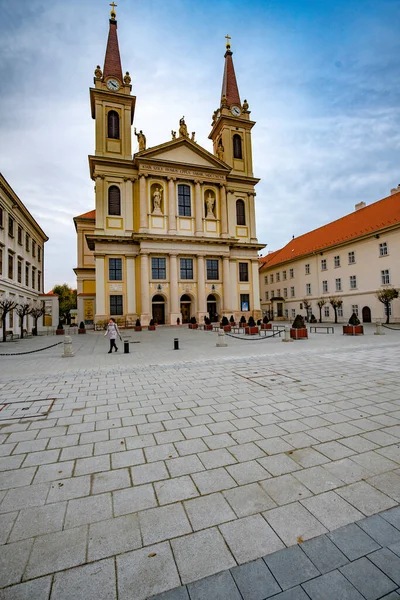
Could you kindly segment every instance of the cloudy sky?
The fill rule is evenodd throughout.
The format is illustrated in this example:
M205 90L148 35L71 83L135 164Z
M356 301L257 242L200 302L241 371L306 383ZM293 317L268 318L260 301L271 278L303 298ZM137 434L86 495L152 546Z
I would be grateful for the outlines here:
M253 130L254 172L260 179L256 198L258 239L268 245L265 251L281 248L289 239L351 212L360 200L371 203L384 197L400 182L400 0L174 0L119 0L117 9L118 31L123 71L129 70L137 99L135 125L146 133L148 147L170 140L170 129L177 129L179 118L184 114L190 131L195 131L198 143L211 151L209 135L212 114L219 102L225 50L225 34L230 34L240 95L248 100L256 125ZM108 29L109 6L107 0L0 0L0 171L47 233L45 285L46 290L63 281L75 286L76 241L72 217L94 208L93 182L89 178L87 155L94 151L94 122L90 116L89 93L96 64L103 65Z

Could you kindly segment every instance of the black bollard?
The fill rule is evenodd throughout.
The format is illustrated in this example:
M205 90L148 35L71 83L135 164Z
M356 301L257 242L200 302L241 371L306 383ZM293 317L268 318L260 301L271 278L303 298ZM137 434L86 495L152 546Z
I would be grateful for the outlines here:
M124 354L128 354L129 352L129 342L130 341L126 340L124 342Z
M179 340L178 338L174 338L174 350L179 350Z

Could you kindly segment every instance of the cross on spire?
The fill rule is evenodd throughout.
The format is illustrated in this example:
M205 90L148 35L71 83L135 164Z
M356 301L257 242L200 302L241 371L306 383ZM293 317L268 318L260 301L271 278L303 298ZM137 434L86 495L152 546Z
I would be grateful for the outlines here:
M231 37L227 34L225 37L227 41L226 44L226 48L229 49L230 49L230 43Z
M111 18L115 19L116 15L115 8L117 5L114 1L109 5L113 8L112 9L110 13Z

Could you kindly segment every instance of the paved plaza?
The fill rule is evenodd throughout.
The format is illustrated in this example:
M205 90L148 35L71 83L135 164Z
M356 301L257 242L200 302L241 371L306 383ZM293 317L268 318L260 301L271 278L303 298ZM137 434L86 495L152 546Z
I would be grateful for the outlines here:
M0 359L0 451L0 600L144 600L153 596L163 600L315 600L400 599L400 331L384 329L385 335L375 337L372 324L361 338L342 336L338 325L334 335L312 334L309 340L284 344L280 338L247 340L227 337L228 347L216 348L217 333L158 327L157 332L128 332L130 353L107 354L108 342L101 331L72 336L74 357L62 358L63 345L41 350L61 341L56 335L0 344ZM173 338L179 337L180 351L173 350Z

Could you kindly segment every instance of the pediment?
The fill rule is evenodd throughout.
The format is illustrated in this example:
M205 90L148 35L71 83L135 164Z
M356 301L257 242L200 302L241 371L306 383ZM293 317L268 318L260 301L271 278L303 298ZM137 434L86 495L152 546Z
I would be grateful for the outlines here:
M176 139L161 145L138 153L135 157L139 162L142 159L166 163L180 164L188 166L216 169L221 169L225 171L230 171L230 167L206 150L190 140L185 138Z

